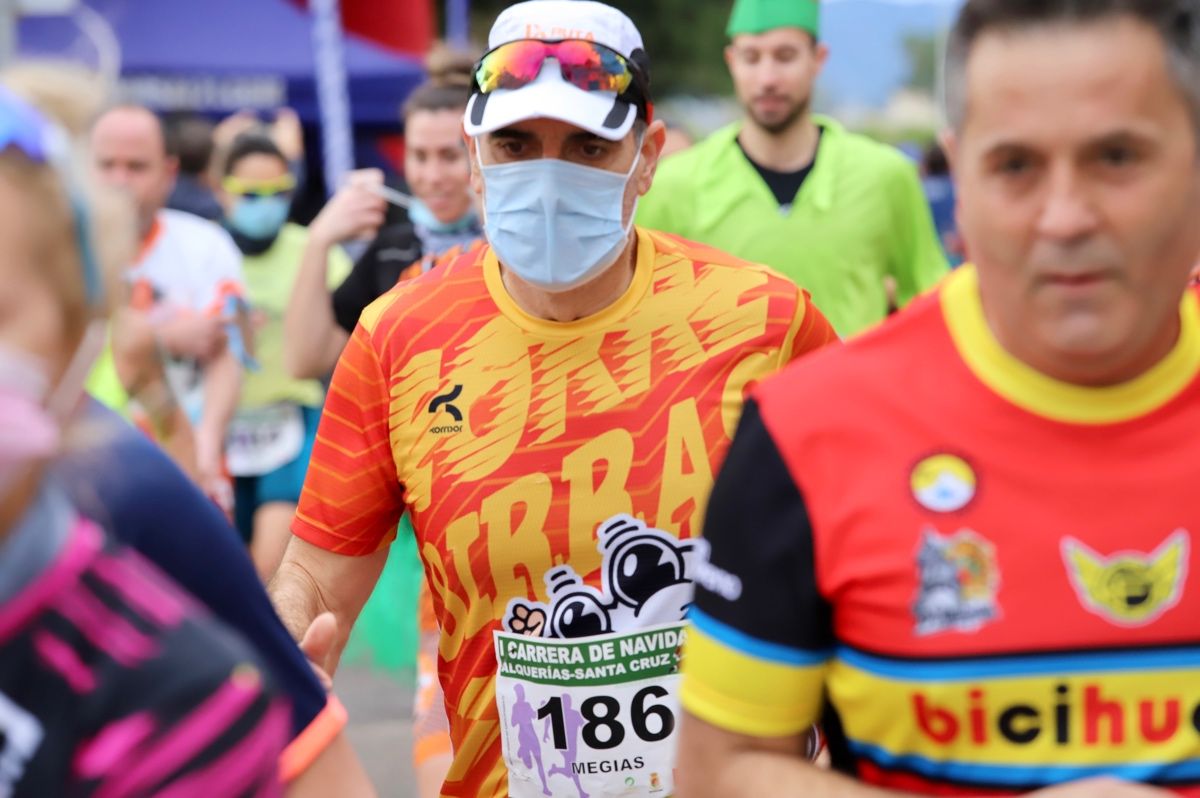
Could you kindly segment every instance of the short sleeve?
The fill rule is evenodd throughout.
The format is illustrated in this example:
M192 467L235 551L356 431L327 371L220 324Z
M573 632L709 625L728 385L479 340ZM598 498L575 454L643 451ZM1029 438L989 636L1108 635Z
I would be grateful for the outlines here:
M404 509L402 487L398 482L389 435L389 384L366 328L357 326L334 370L292 531L300 538L337 554L365 557L391 542Z
M406 222L383 228L331 295L335 321L348 333L352 332L365 308L396 284L403 270L422 257L422 248L411 224Z
M132 547L200 601L211 613L250 642L275 687L291 701L293 738L312 726L328 708L328 698L306 659L276 615L242 543L215 503L205 497L154 443L108 410L91 401L83 408L85 422L94 428L100 444L89 450L69 453L56 462L56 474L81 512L106 528L115 538Z
M807 354L839 341L839 337L823 313L814 305L808 292L802 289L797 289L799 294L795 316L789 332L789 337L781 351L781 367Z
M889 270L897 282L897 303L902 308L916 297L934 287L948 272L949 266L933 220L931 209L922 189L915 170L907 163L901 163L894 169L890 185L889 205L894 215L894 246L891 252L892 259Z
M784 737L802 734L821 714L826 673L833 651L831 608L818 591L813 552L812 531L805 503L753 400L747 402L742 421L711 495L703 531L709 558L698 572L683 667L682 703L693 715L730 732L761 737Z

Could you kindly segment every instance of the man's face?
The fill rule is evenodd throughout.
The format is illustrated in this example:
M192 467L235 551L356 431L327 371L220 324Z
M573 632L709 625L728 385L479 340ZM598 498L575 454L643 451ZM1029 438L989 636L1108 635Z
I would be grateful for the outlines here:
M961 131L947 140L959 185L959 222L978 270L985 311L1003 342L1046 361L1083 364L1128 362L1174 333L1180 297L1200 242L1200 171L1195 130L1186 99L1169 75L1164 44L1154 31L1129 17L1099 23L984 35L975 46L966 69L967 115Z
M101 117L93 129L91 140L93 163L97 177L102 182L127 192L135 200L143 236L149 231L155 215L164 205L174 183L177 167L176 160L167 156L160 126L151 113L142 109L130 108L118 108Z
M810 34L798 28L780 28L756 35L742 34L735 37L724 53L731 73L738 99L752 119L760 128L775 134L785 132L801 119L810 106L813 86L828 57L828 48L815 42Z
M647 192L651 185L665 139L665 126L659 121L650 124L640 143L634 132L615 142L600 137L564 122L550 119L532 119L468 140L473 163L478 159L484 166L550 158L622 174L629 172L639 154L641 158L627 185L624 200L623 222L627 223L632 216L636 199ZM471 179L473 189L483 197L484 182L478 169L473 169Z

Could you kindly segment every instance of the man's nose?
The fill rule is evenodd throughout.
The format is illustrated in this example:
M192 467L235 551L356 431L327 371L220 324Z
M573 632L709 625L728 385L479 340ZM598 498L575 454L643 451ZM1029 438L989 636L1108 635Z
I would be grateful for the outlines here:
M1038 219L1037 230L1042 237L1053 240L1068 242L1085 237L1095 231L1099 221L1099 216L1088 194L1084 182L1073 167L1063 166L1052 171L1050 182Z
M763 58L759 64L758 77L760 88L776 88L782 80L784 71L784 66L773 58Z
M107 184L114 187L123 188L128 187L131 182L131 173L126 169L116 166L110 166L101 168L100 177Z

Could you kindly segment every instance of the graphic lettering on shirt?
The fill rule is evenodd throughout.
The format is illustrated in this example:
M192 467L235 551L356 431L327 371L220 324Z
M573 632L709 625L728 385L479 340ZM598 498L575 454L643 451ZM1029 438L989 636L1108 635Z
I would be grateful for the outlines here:
M651 625L681 620L692 599L692 576L696 566L694 541L682 541L623 513L603 523L598 530L598 547L602 555L600 590L590 585L568 564L548 570L544 577L549 597L548 603L514 599L509 604L503 622L506 631L533 637L578 638L635 630Z
M27 765L39 748L44 737L44 728L36 717L15 703L0 691L0 796L7 798L23 777Z
M920 740L936 749L966 755L972 750L990 760L1007 761L1006 751L1018 761L1087 761L1098 756L1104 761L1106 751L1123 750L1122 758L1135 758L1147 749L1192 746L1200 728L1200 701L1187 686L1194 675L1177 672L1155 677L1155 689L1147 688L1144 674L1067 678L1012 679L1006 684L968 684L913 690L909 696L909 713ZM1127 690L1129 682L1140 682L1143 689Z
M963 530L946 537L931 529L925 529L917 555L918 591L913 610L916 620L916 635L923 636L949 631L974 632L998 616L997 597L999 574L993 545L971 530Z
M928 510L940 513L950 513L960 511L970 504L977 492L977 480L975 472L965 459L956 455L942 453L924 459L915 466L910 476L910 485L913 496L919 505Z
M1073 587L1084 607L1093 613L1116 625L1131 627L1148 625L1179 602L1186 579L1191 535L1181 528L1175 532L1150 554L1123 550L1106 558L1075 538L1064 538L1061 547L1063 560Z
M637 463L634 434L623 428L609 429L582 442L562 456L560 471L532 472L503 483L481 498L478 512L467 512L445 526L443 542L425 541L421 552L428 565L432 591L441 601L448 631L441 639L441 656L452 660L471 636L478 634L506 612L508 597L528 597L542 594L545 577L559 563L573 563L580 574L590 574L599 553L589 532L587 550L580 550L584 531L597 529L593 514L598 506L612 518L633 514L635 491L643 508L636 513L647 526L672 529L683 540L697 536L705 508L705 497L714 476L696 398L689 397L659 412L667 420L652 484L637 484L634 467L647 468L647 463ZM501 557L480 557L479 552L516 551L522 556L516 563ZM580 531L575 536L547 536L548 524ZM445 437L446 449L458 444L460 436ZM695 565L686 569L690 583ZM688 559L697 557L690 548Z

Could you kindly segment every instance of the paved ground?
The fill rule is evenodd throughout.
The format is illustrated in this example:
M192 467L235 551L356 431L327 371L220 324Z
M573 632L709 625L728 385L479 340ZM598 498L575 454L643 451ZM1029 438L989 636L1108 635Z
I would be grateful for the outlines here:
M382 798L411 798L414 794L412 778L411 746L412 678L408 673L392 674L357 665L347 665L339 669L335 684L336 692L350 713L350 738Z

